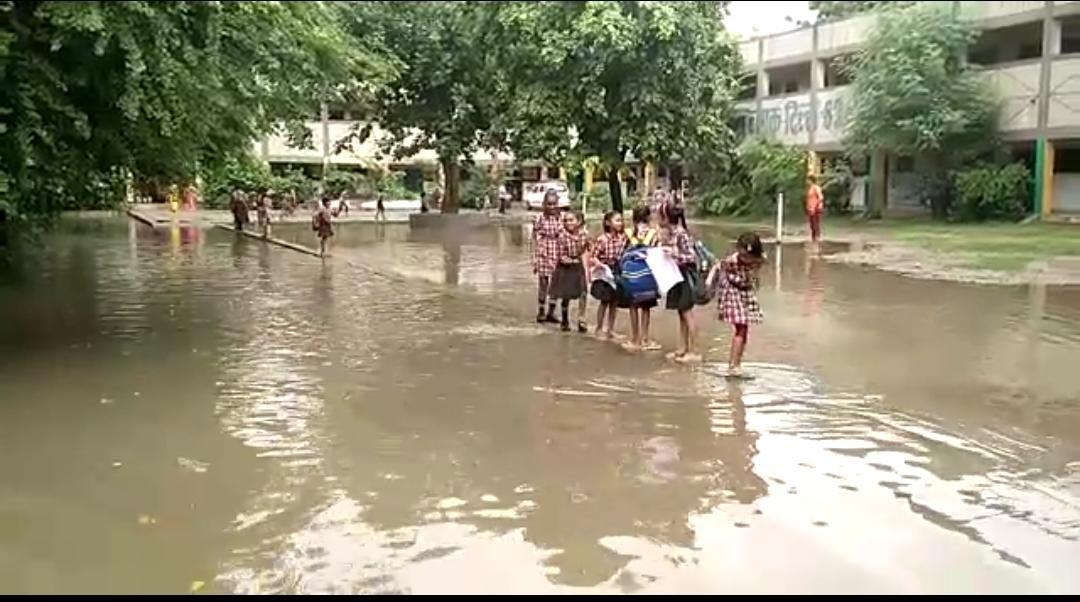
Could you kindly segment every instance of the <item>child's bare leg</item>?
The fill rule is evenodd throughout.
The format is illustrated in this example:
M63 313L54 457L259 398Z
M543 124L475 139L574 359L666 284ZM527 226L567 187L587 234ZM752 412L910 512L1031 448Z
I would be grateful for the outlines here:
M614 337L614 328L616 316L617 306L614 302L606 304L608 305L608 311L606 329L606 333L609 338Z
M639 349L641 345L641 316L642 308L630 307L630 313L631 333L628 341L623 346L629 349Z
M595 334L599 337L603 330L603 326L605 318L605 313L607 309L608 305L602 302L598 304L596 320Z
M651 337L651 308L641 308L642 315L641 320L641 344L647 346L655 344Z
M689 352L689 337L688 312L679 311L678 313L680 325L680 347L676 352L677 355L683 355Z
M729 370L736 371L740 369L743 355L745 349L748 331L747 325L738 324L734 326L735 331L732 339L729 360Z
M582 333L587 332L587 321L586 316L588 301L588 294L583 294L578 301L578 309L577 313L578 325L578 331Z
M697 334L697 326L693 308L680 313L681 326L684 342L684 348L683 361L690 362L696 362L701 360L701 356L695 353Z

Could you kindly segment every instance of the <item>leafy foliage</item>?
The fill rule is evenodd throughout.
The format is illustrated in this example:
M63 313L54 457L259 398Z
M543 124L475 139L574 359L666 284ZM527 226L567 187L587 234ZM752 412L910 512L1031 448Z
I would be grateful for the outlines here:
M852 152L860 154L883 152L908 156L927 154L938 169L931 199L935 215L943 216L947 207L945 174L948 169L965 163L993 149L997 142L998 104L985 83L963 59L976 34L971 24L960 19L947 5L922 3L903 9L882 12L866 46L855 57L849 67L852 78L852 100L847 143Z
M810 9L818 11L818 20L825 20L842 19L857 14L874 10L903 8L912 5L914 1L896 0L892 1L880 0L812 0L808 3Z
M715 179L712 186L704 182L698 203L701 211L708 214L719 214L733 216L765 214L775 210L778 192L784 194L786 211L797 211L801 206L805 190L806 168L806 154L804 150L766 138L755 137L745 141L738 150L735 161L723 176Z
M741 65L735 42L722 27L727 2L694 2L581 1L575 2L491 2L494 15L485 30L488 48L497 48L503 76L496 81L499 97L508 99L510 110L499 114L493 125L518 157L577 163L591 157L598 157L600 170L609 174L609 190L615 209L622 210L621 192L614 174L631 154L640 159L667 160L676 157L687 158L733 144L734 136L728 124Z
M854 175L850 163L844 159L839 159L827 163L823 166L820 181L828 214L836 215L846 213L851 210L851 187L853 183Z
M1022 217L1029 209L1031 197L1031 173L1027 166L1018 162L1002 166L992 165L982 165L956 171L953 176L956 193L955 213L957 218L966 221L979 221L991 219L1016 219Z
M481 32L485 14L494 9L489 3L408 1L389 2L340 3L349 32L357 40L373 39L397 61L398 75L372 98L372 116L383 132L379 140L382 147L399 159L427 149L436 153L451 183L456 183L460 164L469 160L491 128L491 116L498 97L491 84L496 78L491 72L490 49L483 46ZM449 184L443 204L443 212L457 212L458 186ZM366 138L372 132L365 130L356 134Z
M40 220L66 209L118 203L128 178L142 189L159 189L167 184L192 181L198 172L234 169L250 148L252 141L282 123L295 123L312 115L320 100L361 97L387 70L364 46L347 44L326 4L314 2L133 2L0 2L0 67L2 74L0 113L6 124L0 131L0 178L7 186L6 207L17 216Z
M486 202L488 206L494 207L498 205L498 190L503 181L503 177L499 173L492 170L472 165L468 170L468 178L462 182L461 197L461 206L477 209L483 208Z

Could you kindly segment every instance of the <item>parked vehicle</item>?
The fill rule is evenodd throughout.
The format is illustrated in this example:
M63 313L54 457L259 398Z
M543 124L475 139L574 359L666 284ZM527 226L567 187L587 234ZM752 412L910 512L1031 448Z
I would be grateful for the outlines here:
M523 198L525 205L528 210L538 210L542 208L543 201L544 197L548 190L554 190L558 195L558 207L561 209L570 209L571 203L568 186L565 182L558 180L549 180L526 185Z

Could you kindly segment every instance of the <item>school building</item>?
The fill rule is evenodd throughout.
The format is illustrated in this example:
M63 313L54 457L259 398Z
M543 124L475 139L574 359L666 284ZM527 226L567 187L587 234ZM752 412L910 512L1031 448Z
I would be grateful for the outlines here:
M305 148L290 145L286 134L274 134L254 143L253 153L276 170L299 168L315 179L326 170L335 169L347 171L390 170L403 173L406 187L416 192L422 191L425 182L431 185L442 183L443 177L436 153L425 149L410 157L395 159L381 152L376 141L381 137L378 126L373 127L371 134L365 141L359 142L351 135L355 128L366 125L347 110L324 105L318 118L307 122L311 145ZM537 161L515 159L512 155L480 149L471 156L473 164L481 168L499 170L511 192L520 200L523 186L528 183L555 179L568 180L566 170ZM670 186L668 167L642 162L630 157L623 178L624 193L629 194ZM579 191L590 187L594 180L593 170L586 166L569 179L570 188ZM468 174L463 170L461 177L467 180Z
M968 1L950 2L955 10L975 23L981 32L968 57L997 92L1003 104L1000 127L1014 157L1031 165L1035 184L1035 210L1045 218L1080 216L1080 1ZM864 14L845 19L822 23L779 34L744 40L739 47L749 74L739 105L742 110L741 125L745 132L771 136L783 142L810 149L813 166L840 153L851 86L837 67L843 57L857 50L869 34L877 16ZM858 177L852 193L853 205L864 203L872 190L884 195L889 212L922 211L920 157L887 157L880 167L855 166Z

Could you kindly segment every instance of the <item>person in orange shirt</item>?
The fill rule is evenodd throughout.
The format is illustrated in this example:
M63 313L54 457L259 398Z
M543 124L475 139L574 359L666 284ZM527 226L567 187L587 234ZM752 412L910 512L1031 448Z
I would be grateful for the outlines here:
M806 196L805 208L813 242L819 242L821 235L821 218L824 208L824 202L822 189L817 182L817 176L812 174L808 178L809 184Z

